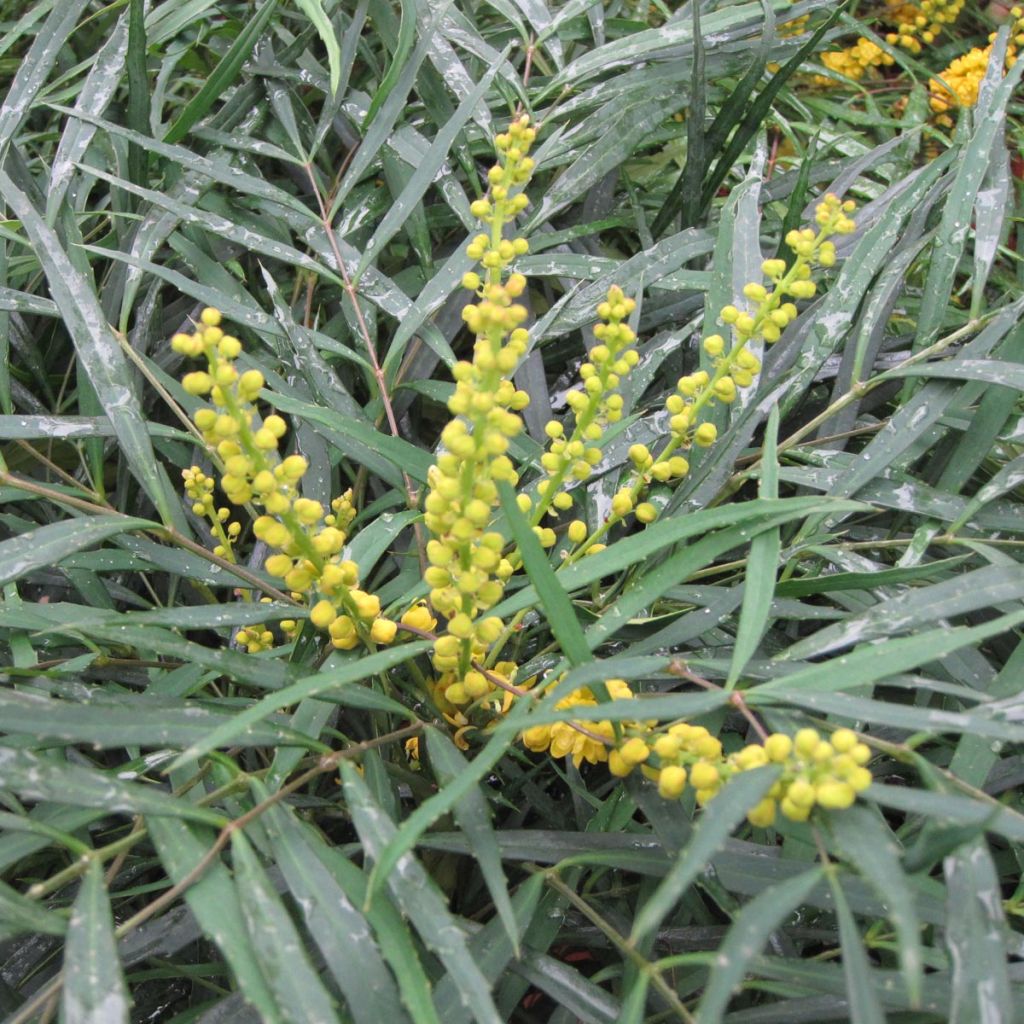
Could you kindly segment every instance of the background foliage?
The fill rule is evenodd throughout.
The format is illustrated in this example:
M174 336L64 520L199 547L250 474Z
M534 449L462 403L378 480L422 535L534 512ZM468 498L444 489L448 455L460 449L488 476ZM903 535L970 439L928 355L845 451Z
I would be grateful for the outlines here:
M43 0L1 6L0 229L0 635L5 653L0 705L0 1004L10 1022L61 1016L67 1021L586 1021L1013 1021L1023 1001L1021 725L1024 342L1016 154L1019 66L1001 83L994 71L952 130L929 120L928 79L993 22L969 3L957 32L869 84L826 87L810 77L810 51L872 29L869 4L708 2L674 9L621 2L233 0ZM730 786L703 817L638 783L528 755L516 742L522 714L461 751L419 695L411 664L424 642L310 664L302 648L248 657L230 644L237 626L294 614L281 603L251 607L232 588L265 583L258 549L238 572L210 557L178 477L200 455L178 412L194 408L166 340L208 304L225 310L292 421L320 501L353 484L362 510L353 556L386 606L421 588L412 524L459 353L465 245L493 134L521 104L542 123L527 231L533 347L516 380L533 395L518 456L528 465L583 353L594 304L612 282L640 300L641 364L630 380L624 424L587 496L592 523L605 514L629 446L664 434L662 398L698 361L698 340L823 189L854 196L862 208L826 289L766 356L764 372L653 526L560 576L573 604L541 578L509 595L503 611L531 608L517 646L536 671L552 665L547 619L576 613L588 653L573 679L630 678L670 716L698 718L737 746L748 726L728 699L737 683L750 709L774 729L831 721L860 729L876 752L868 798L824 826L740 827L750 799L744 785ZM776 35L776 21L808 14L804 35ZM421 766L410 764L401 741L420 734ZM395 404L397 438L384 418L382 386Z

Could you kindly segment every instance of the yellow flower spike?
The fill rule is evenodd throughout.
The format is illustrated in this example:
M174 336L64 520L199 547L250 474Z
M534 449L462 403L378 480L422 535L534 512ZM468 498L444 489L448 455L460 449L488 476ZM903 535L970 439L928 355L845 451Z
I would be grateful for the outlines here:
M553 442L540 461L549 476L531 517L531 523L536 526L547 512L566 481L571 478L582 481L590 477L590 466L599 463L602 456L598 445L603 437L606 425L620 421L624 404L622 396L615 392L623 376L637 363L637 353L630 347L636 340L634 332L623 322L636 308L635 301L627 297L619 286L613 285L596 309L601 320L593 330L598 343L589 351L589 360L579 368L584 388L568 392L567 401L575 421L571 435L559 424L550 424L546 431Z
M510 440L523 430L518 412L530 401L526 392L516 391L508 379L527 349L528 333L520 326L528 315L525 307L513 301L526 291L526 278L510 269L511 262L530 248L524 238L505 239L505 227L528 203L519 188L528 181L534 165L527 155L535 134L526 115L520 115L495 141L496 164L488 171L489 194L471 204L471 211L487 229L474 237L467 248L468 255L482 264L484 272L468 271L461 284L480 298L463 309L463 320L475 337L472 361L460 361L453 370L456 386L447 407L454 418L442 432L441 443L450 455L441 455L429 473L424 523L435 538L427 545L432 568L425 573L434 607L449 619L447 636L439 637L433 659L438 670L458 669L444 691L448 700L459 704L481 697L479 679L468 690L464 684L472 662L487 654L474 648L480 636L498 638L504 629L487 626L479 635L474 623L503 596L504 563L499 534L497 551L484 538L498 502L497 482L517 483L515 468L506 454ZM553 531L541 531L541 543L554 544ZM531 506L520 500L520 508L527 514ZM448 640L456 640L456 650L450 650ZM462 471L471 464L473 473Z

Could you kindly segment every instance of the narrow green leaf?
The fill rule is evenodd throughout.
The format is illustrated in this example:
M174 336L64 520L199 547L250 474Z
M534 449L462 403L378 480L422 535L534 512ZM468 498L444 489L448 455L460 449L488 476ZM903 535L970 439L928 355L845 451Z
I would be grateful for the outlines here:
M364 912L380 945L381 951L390 966L399 987L403 1004L415 1024L441 1024L432 996L432 985L421 962L420 948L402 915L386 894L379 894ZM336 847L323 844L313 848L314 853L328 869L354 907L364 907L367 899L367 877Z
M1024 72L1024 67L1014 67L1010 69L991 95L989 104L979 105L977 123L971 139L958 155L956 174L945 205L928 266L913 347L915 351L932 343L937 336L948 307L956 275L956 269L964 250L979 190L989 166L992 147L1004 136L1005 110ZM998 76L1003 63L1005 40L999 45L993 47L991 75Z
M104 882L103 863L97 858L92 858L82 880L69 923L64 954L64 980L61 1009L65 1024L127 1024L129 1017L129 996L121 970L115 942L112 913Z
M251 17L200 89L165 133L164 141L168 143L179 142L235 81L245 62L250 56L256 43L268 25L277 7L277 0L268 1Z
M776 522L790 521L829 510L838 514L866 509L861 503L824 501L819 498L798 497L769 501L758 499L699 511L691 514L672 516L652 523L626 544L619 543L559 570L557 579L568 594L606 576L613 576L632 565L645 563L666 547L728 527L746 527L746 532L739 535L738 543L744 542L759 529L768 528ZM493 614L506 617L537 602L537 590L531 584L495 607Z
M356 656L332 670L321 671L267 696L210 731L203 739L193 744L179 756L172 766L177 767L221 746L231 743L241 732L275 712L310 697L327 695L341 703L346 703L345 688L358 689L352 685L412 659L432 647L431 641L417 641L381 650L369 656ZM369 706L391 711L406 718L415 716L401 704L382 695L368 692ZM368 706L367 702L357 703L357 706Z
M262 973L277 1002L282 1018L290 1024L322 1024L336 1020L332 999L320 980L305 950L301 936L262 867L256 854L243 832L235 831L231 845L239 900L253 950Z
M980 838L945 859L944 870L948 893L948 912L945 935L952 962L952 990L949 1011L951 1024L966 1024L970 1021L1012 1021L1019 1011L1019 989L1016 1000L1011 992L1005 947L1007 932L999 874L984 839Z
M508 521L512 534L523 560L524 567L547 617L548 623L564 654L574 666L591 660L590 648L578 621L572 604L528 522L516 503L515 492L505 480L499 483L499 494L503 511Z
M117 434L119 442L133 474L143 487L165 523L185 526L173 489L152 448L145 421L136 398L127 362L100 305L93 286L71 262L55 232L45 222L28 197L4 171L0 170L0 193L22 225L46 276L52 298L56 303L73 342L78 359Z
M1024 621L1024 611L1017 611L976 627L961 626L942 628L916 635L876 644L868 644L819 665L814 665L760 684L756 690L768 692L775 689L805 689L824 693L838 691L880 680L937 660L952 652L1014 628Z
M0 788L18 794L22 799L54 801L77 806L99 808L111 813L166 815L218 826L224 821L220 814L194 805L152 786L122 781L114 776L77 764L56 762L31 751L0 747Z
M463 98L455 112L437 133L427 152L421 159L402 191L394 200L366 246L354 275L357 280L366 267L370 265L382 249L400 229L433 182L448 156L457 137L474 112L490 86L499 66L495 63L481 78L478 84ZM510 43L501 54L503 61L511 47Z
M200 740L218 725L232 720L232 713L191 701L169 706L165 703L119 694L115 700L93 699L93 694L85 701L56 700L39 693L0 689L0 731L7 733L28 733L40 739L53 739L69 743L83 742L98 748L122 748L128 745L181 747ZM308 739L285 727L261 723L245 728L231 740L232 744L242 746L308 746Z
M835 872L828 872L826 876L832 893L838 923L851 1024L885 1024L886 1018L872 982L871 971L858 928Z
M53 523L0 542L0 587L37 570L58 564L67 556L124 532L157 526L152 521L124 516L99 515L92 517Z
M28 52L19 58L20 72L11 76L2 107L0 107L0 165L6 156L8 146L24 120L45 83L65 44L73 32L80 16L89 5L89 0L64 0L53 6L44 24L40 27Z
M454 812L458 823L470 844L476 861L516 956L520 955L518 929L499 850L491 823L490 809L479 787L474 787L455 806ZM436 729L428 729L426 733L428 753L439 783L443 788L466 769L467 762L452 741L442 732Z
M447 908L447 901L423 867L408 853L404 853L395 864L396 870L386 873L387 885L404 914L408 916L424 941L443 963L479 1024L501 1024L501 1019L493 1002L488 981L482 974L467 946L466 941ZM380 864L380 855L393 841L397 833L395 826L373 799L363 779L353 765L342 761L341 770L350 813L368 856Z
M781 534L779 526L758 533L752 540L743 585L743 597L731 663L726 683L727 688L734 686L746 665L757 649L769 620L774 593L781 549ZM762 467L759 498L776 499L778 495L777 439L779 422L779 410L776 404L772 409L765 432L762 455Z
M262 974L246 930L237 889L224 863L218 856L184 892L184 899L205 934L215 943L227 962L242 994L267 1024L280 1024L283 1018ZM208 853L212 839L183 821L170 818L147 817L146 826L167 876L177 885L190 876Z
M297 4L315 26L317 32L327 51L330 79L330 88L332 95L337 93L341 80L342 66L341 49L333 27L322 5L322 0L296 0Z
M876 813L863 806L855 805L843 813L828 816L828 829L851 865L866 878L887 906L887 915L895 926L899 937L898 949L902 974L912 1006L920 1002L923 980L923 956L919 922L910 881L903 872L900 861L900 850L888 828Z
M63 935L67 929L66 920L49 910L38 902L26 897L5 883L0 881L0 940L5 941L27 934Z
M717 1024L722 1020L733 992L741 983L751 961L758 954L772 932L789 917L820 883L824 874L822 868L813 868L765 890L744 906L730 928L714 959L714 967L698 1008L697 1017L703 1024Z
M300 825L289 810L279 804L269 807L262 819L274 856L275 864L279 867L332 976L337 983L357 1024L378 1024L385 1021L397 1024L407 1019L394 982L385 965L367 922L310 847L324 841ZM255 779L252 784L256 800L263 802L271 794ZM358 948L358 958L351 955Z

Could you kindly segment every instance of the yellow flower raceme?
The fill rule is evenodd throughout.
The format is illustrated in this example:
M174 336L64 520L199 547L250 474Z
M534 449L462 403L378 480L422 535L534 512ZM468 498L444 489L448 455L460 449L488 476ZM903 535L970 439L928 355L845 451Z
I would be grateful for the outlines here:
M956 21L964 5L964 0L924 0L916 5L900 0L887 0L886 9L881 12L881 20L892 28L884 34L885 41L891 46L897 46L919 56L924 46L933 44L942 31ZM873 41L861 36L854 44L843 49L823 53L820 58L824 66L857 82L875 68L893 65L894 59ZM815 83L824 86L835 85L834 81L824 76L815 76Z
M230 510L226 506L216 507L213 495L215 480L204 473L195 465L181 472L183 478L185 494L193 500L192 510L194 514L206 517L211 522L211 531L217 543L213 550L215 554L234 563L233 542L237 539L241 531L241 524L237 522L227 522L230 518Z
M540 531L542 544L550 547L554 542L553 530L538 527L546 513L553 515L573 507L572 496L563 488L567 480L586 481L601 458L600 444L607 425L620 421L624 402L617 390L622 378L636 365L639 357L633 345L637 337L624 321L635 309L635 301L626 297L618 286L612 286L596 310L602 321L593 329L597 342L580 368L582 387L570 390L566 399L574 420L573 429L568 434L560 421L552 420L545 426L550 446L540 460L548 477L538 484L538 501L532 512L532 524ZM576 520L570 527L570 539L576 537L581 541L586 535L586 525Z
M712 360L712 371L698 370L679 379L675 393L666 400L670 432L669 440L655 457L644 444L632 445L628 454L634 468L634 481L614 495L611 516L586 542L585 551L612 526L634 511L642 523L652 522L658 512L651 503L638 500L651 481L665 482L684 477L689 471L689 460L680 452L712 446L717 438L717 429L712 422L701 422L701 413L707 405L733 403L739 391L752 385L761 365L757 358L746 346L754 339L773 344L798 313L794 300L810 299L817 291L811 275L815 266L830 267L835 263L835 248L829 236L853 232L856 226L848 214L855 208L852 201L843 202L830 193L817 206L815 216L817 227L791 231L785 239L794 256L791 265L780 259L765 260L761 268L769 286L754 281L744 287L744 296L755 306L747 312L729 304L721 310L720 320L732 333L731 345L721 334L711 334L703 340L704 353Z
M490 527L498 501L499 482L518 483L518 475L507 453L509 441L523 429L519 413L529 402L528 394L515 388L509 377L526 351L528 335L522 325L528 313L517 301L527 286L524 276L509 271L512 261L529 250L525 238L505 239L504 228L529 203L521 188L528 182L534 165L528 153L536 134L523 114L495 139L497 162L488 170L489 195L472 203L471 210L489 230L474 237L466 252L481 263L482 273L470 271L462 282L479 300L465 307L463 318L474 336L473 359L455 365L456 388L447 405L454 418L444 429L440 438L444 451L429 472L424 522L433 537L426 547L430 567L425 575L433 608L447 619L446 632L436 640L433 661L445 681L453 705L484 696L493 687L472 665L482 659L504 628L500 619L485 614L504 594L504 582L514 569L503 553L504 537Z
M348 650L362 641L388 644L395 637L396 624L381 616L379 599L358 589L358 566L340 557L354 514L350 491L335 500L329 513L320 502L300 496L300 482L308 467L307 461L297 453L282 458L277 450L288 426L276 413L260 418L255 401L266 383L258 370L239 371L235 363L242 350L241 341L223 331L220 311L205 308L195 334L175 334L171 347L183 356L206 358L207 370L187 373L181 383L189 394L209 397L210 405L199 408L193 418L204 439L225 468L219 484L232 505L252 504L263 512L253 523L253 534L273 551L264 563L268 574L281 579L294 596L309 603L312 625L329 632L333 646ZM193 469L186 475L186 488L196 508L213 509L212 482ZM236 637L254 653L270 645L264 627L249 627ZM226 536L229 542L240 530L231 525ZM223 508L215 513L218 520L228 519ZM226 553L231 547L222 540L220 545Z

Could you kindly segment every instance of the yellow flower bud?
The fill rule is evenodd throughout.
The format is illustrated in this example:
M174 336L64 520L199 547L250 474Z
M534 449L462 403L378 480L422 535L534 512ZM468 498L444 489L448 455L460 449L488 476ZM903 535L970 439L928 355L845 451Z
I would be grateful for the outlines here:
M331 602L327 600L320 600L310 611L310 619L314 625L321 629L327 629L338 616L337 610Z
M571 522L568 527L567 534L569 540L574 544L582 543L586 538L589 531L585 522L577 519Z
M690 780L695 789L706 790L719 786L720 778L718 770L715 766L702 760L693 765L690 771Z
M767 828L774 823L776 814L776 801L770 797L766 797L747 813L747 820L755 827Z
M383 645L389 644L394 640L397 630L397 625L395 622L385 618L376 618L373 623L370 630L370 637L376 643Z
M276 554L267 558L265 565L265 569L270 576L281 578L288 574L292 567L293 561L290 556L283 554Z
M717 427L712 423L706 422L698 426L694 434L694 442L701 447L708 447L712 445L717 438Z
M781 763L788 759L793 747L792 739L787 735L780 733L774 733L766 739L764 745L767 756L770 761L776 763Z
M724 340L719 334L713 334L704 339L703 344L704 351L711 357L716 357L721 355L724 350Z
M686 770L680 766L670 765L661 769L658 778L658 791L660 796L665 799L674 799L679 797L684 791L687 779Z
M637 520L645 525L652 522L657 518L658 513L657 509L651 502L644 502L637 505L635 512Z
M835 731L831 738L831 743L835 750L840 753L848 753L856 746L858 742L856 734L852 730L843 728Z
M621 518L629 514L633 507L633 500L631 492L627 490L621 490L612 498L612 511L616 516Z

